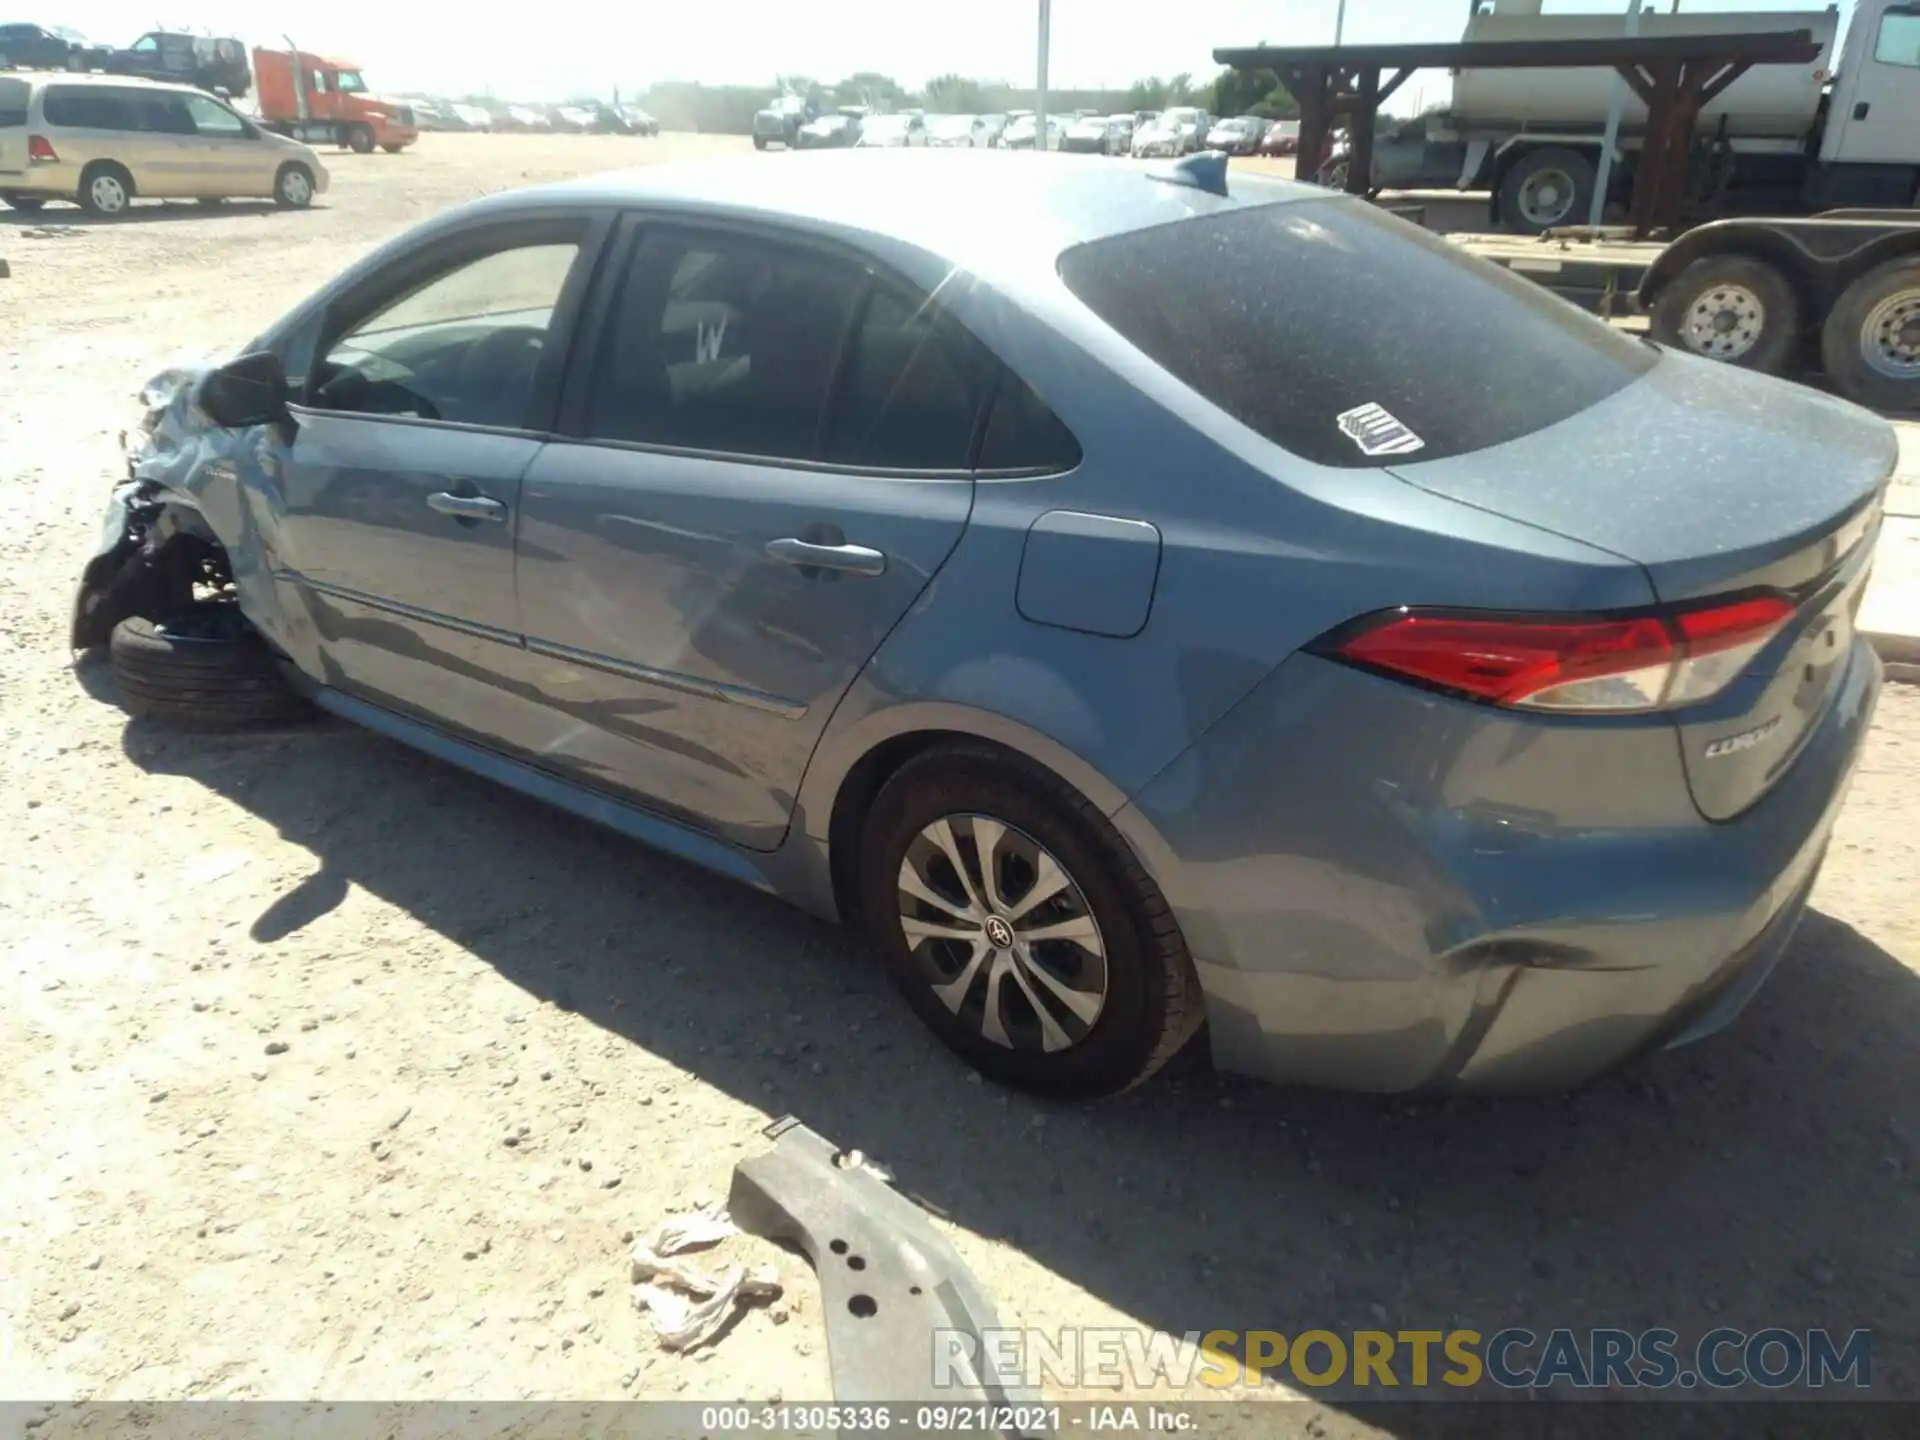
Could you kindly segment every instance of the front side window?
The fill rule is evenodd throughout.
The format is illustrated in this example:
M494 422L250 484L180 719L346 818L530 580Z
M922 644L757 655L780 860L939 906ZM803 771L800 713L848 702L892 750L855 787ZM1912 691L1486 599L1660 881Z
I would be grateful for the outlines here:
M1252 207L1115 235L1067 250L1058 267L1069 289L1122 337L1209 403L1301 458L1332 467L1363 467L1437 459L1495 446L1556 424L1615 393L1658 363L1657 351L1611 329L1546 290L1370 205L1332 197Z
M527 425L534 389L554 313L580 247L571 241L499 249L442 271L349 324L308 378L307 399L314 408L509 428Z
M153 54L158 52L159 48L158 40L152 34L140 38L130 48L134 53L145 54Z
M185 104L195 133L203 137L232 139L245 138L248 132L244 121L236 114L208 97L197 95L186 97Z
M360 73L355 71L339 71L336 78L336 88L342 93L364 93L366 89L365 83Z
M1874 56L1877 62L1910 68L1920 68L1920 12L1910 10L1888 11L1881 19Z
M816 459L826 404L840 347L868 281L862 269L805 250L740 236L699 236L659 231L641 242L621 289L600 353L588 406L587 433L595 438L781 459Z

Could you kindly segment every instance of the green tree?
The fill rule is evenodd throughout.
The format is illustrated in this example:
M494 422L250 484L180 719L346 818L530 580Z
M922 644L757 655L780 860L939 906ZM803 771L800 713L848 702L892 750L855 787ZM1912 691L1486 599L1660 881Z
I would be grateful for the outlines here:
M1136 111L1156 111L1164 109L1168 104L1168 85L1159 76L1135 81L1127 92L1126 109Z
M963 115L984 113L989 110L984 87L980 82L957 74L948 73L929 80L925 89L925 104L929 110Z
M818 81L808 77L796 75L782 75L775 78L775 92L780 95L797 95L817 106L824 105L826 97L825 88Z
M908 97L907 91L892 77L875 72L857 72L843 79L834 89L838 102L842 104L863 104L888 109L901 105Z

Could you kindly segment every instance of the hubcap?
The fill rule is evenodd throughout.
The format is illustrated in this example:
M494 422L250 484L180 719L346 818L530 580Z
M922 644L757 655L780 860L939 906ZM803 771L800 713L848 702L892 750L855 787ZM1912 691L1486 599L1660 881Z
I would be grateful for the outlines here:
M296 205L305 203L310 194L310 188L305 175L297 171L290 171L283 183L283 189L287 199Z
M1553 226L1565 219L1572 206L1575 190L1572 178L1564 172L1548 170L1535 173L1522 182L1520 193L1520 210L1529 223L1545 228Z
M103 212L116 212L126 207L127 197L123 186L114 176L97 176L89 187L91 197L96 207Z
M1920 378L1920 291L1902 291L1885 299L1869 314L1862 328L1861 349L1863 358L1870 368L1889 379L1906 380Z
M1755 293L1741 286L1721 285L1702 293L1688 308L1682 327L1682 337L1687 347L1696 353L1719 360L1734 360L1748 353L1758 341L1765 325L1765 307Z
M1090 1032L1104 1007L1108 978L1103 938L1080 887L1055 857L1022 831L985 815L946 816L925 827L908 847L897 874L899 919L909 950L941 1003L993 1043L1014 1050L1058 1052L1078 1043Z

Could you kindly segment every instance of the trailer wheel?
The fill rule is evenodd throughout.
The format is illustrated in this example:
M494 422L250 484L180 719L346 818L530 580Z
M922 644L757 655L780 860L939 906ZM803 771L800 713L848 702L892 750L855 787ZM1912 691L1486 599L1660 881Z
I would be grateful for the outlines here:
M1705 257L1692 263L1660 292L1651 314L1651 337L1666 346L1763 373L1778 374L1788 368L1801 330L1801 304L1794 287L1774 266L1749 256L1728 254Z
M1854 282L1843 293L1823 325L1821 349L1827 375L1845 397L1863 405L1886 410L1920 410L1920 260L1906 259L1884 264Z
M1503 227L1518 234L1540 234L1558 226L1581 223L1589 212L1597 178L1592 161L1579 151L1559 146L1532 151L1509 168L1500 185L1498 205Z

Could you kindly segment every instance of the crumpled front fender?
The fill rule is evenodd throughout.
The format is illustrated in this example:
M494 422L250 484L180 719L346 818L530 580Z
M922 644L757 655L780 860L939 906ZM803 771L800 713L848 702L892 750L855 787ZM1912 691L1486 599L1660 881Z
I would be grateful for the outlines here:
M71 648L82 650L106 643L115 625L132 614L157 617L192 600L194 585L205 577L205 561L214 556L236 584L244 614L263 600L261 549L241 491L241 475L258 469L257 449L273 442L263 430L232 432L209 425L192 398L206 367L178 367L162 372L141 391L149 412L149 429L129 448L128 477L112 490L97 545L83 569L74 604L70 633Z

